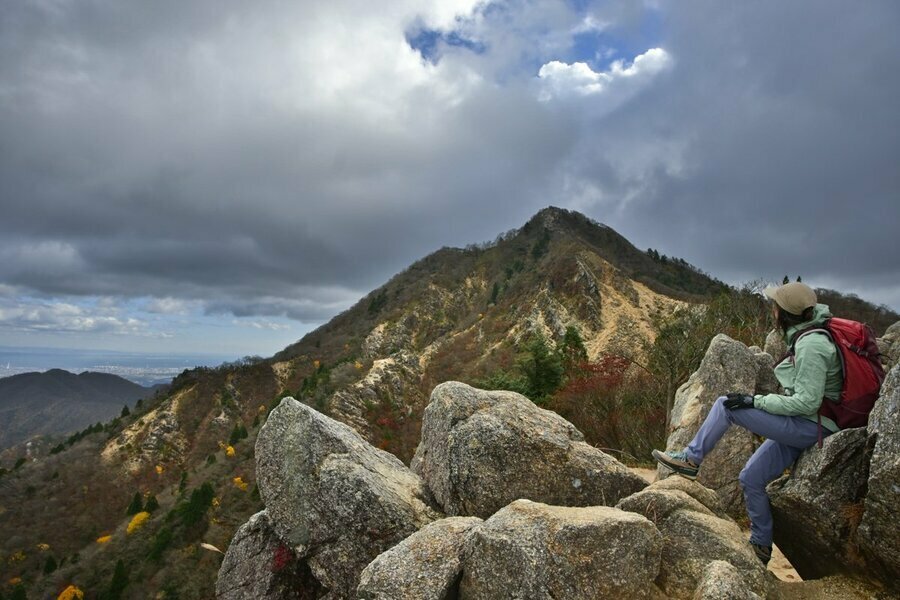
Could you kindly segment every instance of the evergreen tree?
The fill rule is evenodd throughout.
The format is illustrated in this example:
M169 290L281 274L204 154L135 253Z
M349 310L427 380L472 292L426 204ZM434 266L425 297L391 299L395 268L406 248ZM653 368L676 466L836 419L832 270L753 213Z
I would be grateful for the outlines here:
M798 275L796 279L796 282L801 282L802 280L800 275Z
M127 405L124 405L120 415L122 418L126 417L130 415L130 411Z
M525 375L530 393L528 395L535 403L542 403L562 384L563 367L561 357L556 353L551 351L547 345L542 335L537 335L527 346L530 356L520 363L521 368Z
M155 495L150 495L144 507L144 511L152 513L159 508L159 504L157 499Z
M46 559L43 570L44 574L48 575L56 571L58 567L57 562L52 555Z
M782 284L785 284L789 283L790 279L789 279L788 275L785 275L783 279Z
M232 446L236 445L241 438L240 435L240 431L239 427L236 423L230 435L229 439L228 444Z
M495 281L493 285L491 296L489 303L496 305L496 301L499 293L499 283Z
M560 350L564 368L567 373L572 371L575 366L579 363L587 360L587 352L579 333L577 329L573 326L568 326L564 335Z
M134 515L142 511L143 507L142 498L140 492L135 492L131 502L128 507L126 511L126 515Z
M212 503L214 495L214 489L210 483L206 482L200 487L193 490L189 500L180 507L181 518L184 525L189 526L201 520Z
M104 600L120 600L124 591L128 584L128 574L126 568L122 559L119 559L116 564L112 580L109 589L105 595L103 595Z

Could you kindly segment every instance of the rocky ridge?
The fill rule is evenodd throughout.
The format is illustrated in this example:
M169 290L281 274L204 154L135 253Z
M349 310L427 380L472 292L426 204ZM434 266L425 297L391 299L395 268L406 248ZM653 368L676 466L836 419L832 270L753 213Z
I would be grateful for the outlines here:
M803 598L804 584L779 584L756 559L742 530L731 517L733 495L675 476L648 485L634 480L620 463L598 451L587 451L577 428L513 392L481 390L450 380L433 389L412 468L370 445L351 429L287 397L271 415L256 445L260 485L267 509L244 525L228 550L217 584L218 598L406 598L433 599L514 597L529 598ZM769 487L776 520L776 541L805 578L826 578L829 588L862 590L871 597L890 598L900 573L897 562L898 525L886 510L898 481L897 414L900 366L892 369L867 429L848 430L827 438L824 447L806 450L791 474ZM721 335L714 339L701 366L681 392L680 414L699 413L716 386L742 384L751 391L770 379L772 357ZM593 475L619 493L590 493L587 484L573 496L573 480L586 481ZM715 481L724 481L730 462L711 463ZM286 576L272 576L274 560ZM753 450L739 445L735 455Z

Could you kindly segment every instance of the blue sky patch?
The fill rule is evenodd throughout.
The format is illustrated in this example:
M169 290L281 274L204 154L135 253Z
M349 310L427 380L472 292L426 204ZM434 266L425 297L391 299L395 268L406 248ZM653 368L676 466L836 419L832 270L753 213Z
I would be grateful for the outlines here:
M440 49L441 45L465 48L477 54L483 53L486 49L483 43L465 38L455 31L445 32L425 28L421 28L413 32L406 32L406 40L409 45L420 53L423 58L436 65L440 58Z

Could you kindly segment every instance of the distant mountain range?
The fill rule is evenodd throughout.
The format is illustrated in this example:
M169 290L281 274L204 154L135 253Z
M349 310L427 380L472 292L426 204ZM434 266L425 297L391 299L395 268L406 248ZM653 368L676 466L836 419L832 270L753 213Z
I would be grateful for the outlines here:
M136 401L153 395L156 388L143 387L116 375L94 372L72 373L58 368L43 372L24 373L0 379L0 450L15 445L35 435L67 434L98 422L104 422L120 414L125 404L133 407Z

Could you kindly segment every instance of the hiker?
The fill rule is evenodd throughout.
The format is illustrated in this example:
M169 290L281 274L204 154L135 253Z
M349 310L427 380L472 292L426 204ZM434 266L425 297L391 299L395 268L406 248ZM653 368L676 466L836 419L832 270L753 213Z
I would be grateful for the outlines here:
M718 398L695 436L684 450L663 452L654 449L652 455L661 464L690 479L695 479L705 457L733 423L767 439L749 459L739 476L751 525L750 542L758 558L766 565L771 557L773 538L773 523L766 485L777 477L799 457L803 450L815 444L823 437L840 430L831 418L817 415L824 398L840 399L843 381L841 359L835 346L826 334L808 333L795 340L796 333L811 327L822 327L824 321L832 316L827 305L818 304L815 292L804 283L795 282L776 287L767 287L763 293L772 300L772 311L789 348L796 341L793 360L784 360L775 367L775 374L785 394L751 395L734 391Z

